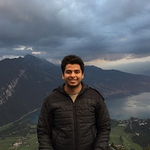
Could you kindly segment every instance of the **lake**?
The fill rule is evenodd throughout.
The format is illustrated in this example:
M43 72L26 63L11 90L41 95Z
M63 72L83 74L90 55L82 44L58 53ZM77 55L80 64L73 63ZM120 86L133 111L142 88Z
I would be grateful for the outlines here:
M145 119L150 118L150 92L146 92L148 93L142 93L138 95L128 96L128 97L112 99L111 98L107 99L106 97L106 102L110 115L111 119L115 119L119 120L130 119L132 117L136 117L140 119ZM27 118L29 117L32 121L32 122L36 123L38 119L39 113L40 110L38 110L26 116Z
M106 103L111 117L111 119L129 119L131 117L135 117L143 119L150 118L150 92L146 92L138 95L129 96L124 98L122 98L110 99L112 98L106 99Z

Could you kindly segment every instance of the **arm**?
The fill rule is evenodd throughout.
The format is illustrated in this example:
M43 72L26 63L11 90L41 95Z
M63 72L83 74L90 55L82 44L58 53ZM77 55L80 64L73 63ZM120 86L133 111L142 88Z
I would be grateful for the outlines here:
M52 140L52 133L51 135L52 130L51 132L52 126L52 115L51 115L49 110L48 107L47 101L45 100L41 109L37 126L37 134L39 145L39 150L55 150L53 149Z
M111 127L109 114L105 103L103 99L101 97L101 99L97 108L96 113L96 122L97 130L97 134L94 147L94 150L107 150L108 148L109 135L110 133Z

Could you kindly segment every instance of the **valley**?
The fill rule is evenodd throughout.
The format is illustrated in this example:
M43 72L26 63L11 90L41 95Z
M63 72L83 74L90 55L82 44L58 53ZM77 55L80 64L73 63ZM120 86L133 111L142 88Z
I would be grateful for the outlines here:
M0 150L8 149L15 150L23 150L27 149L32 150L37 150L38 146L36 131L36 123L34 123L33 118L34 117L30 114L27 118L27 116L15 121L15 122L9 124L1 127L0 130ZM149 125L150 128L150 119L146 119L144 120L136 118L131 118L127 120L112 120L111 125L112 123L112 129L109 142L111 146L119 149L122 147L122 150L142 150L147 146L142 147L139 143L134 142L134 137L138 136L140 135L136 135L134 131L133 133L133 130L137 132L137 127L138 129L138 133L139 133L144 130L142 129L139 129L139 125L141 125L143 129L144 126L145 125ZM131 128L131 120L132 122L132 131ZM149 138L148 134L145 138ZM148 132L147 130L144 132ZM138 124L135 123L139 122L138 123Z

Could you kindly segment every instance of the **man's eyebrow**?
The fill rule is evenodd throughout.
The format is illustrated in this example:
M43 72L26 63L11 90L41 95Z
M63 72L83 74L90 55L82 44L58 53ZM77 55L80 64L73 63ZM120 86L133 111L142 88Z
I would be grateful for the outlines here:
M78 69L72 70L73 69L68 69L65 71L70 72L80 72L82 70Z
M65 69L68 70L81 70L79 69Z

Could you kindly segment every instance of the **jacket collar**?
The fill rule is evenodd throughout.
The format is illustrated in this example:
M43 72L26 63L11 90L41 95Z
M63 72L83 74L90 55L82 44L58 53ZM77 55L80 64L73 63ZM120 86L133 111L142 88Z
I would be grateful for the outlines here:
M89 86L83 82L81 82L82 86L82 88L79 94L80 95L89 89ZM56 89L56 90L64 94L67 94L64 89L64 87L65 83L61 85Z

